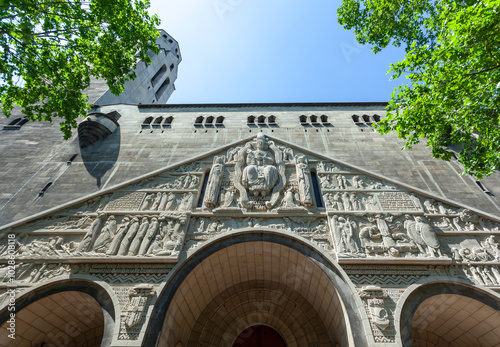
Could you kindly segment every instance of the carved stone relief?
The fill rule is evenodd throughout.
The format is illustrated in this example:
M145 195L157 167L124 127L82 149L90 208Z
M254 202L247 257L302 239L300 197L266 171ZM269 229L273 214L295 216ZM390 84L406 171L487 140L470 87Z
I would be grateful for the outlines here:
M72 273L79 274L87 274L96 277L105 282L112 285L122 286L125 285L133 285L137 283L158 284L164 281L166 277L175 264L85 264L81 265L72 265Z
M224 162L225 156L214 156L214 162L211 169L204 197L204 202L205 206L210 208L215 207L218 201L221 184L224 173Z
M312 189L311 176L309 167L307 159L304 155L298 154L295 157L295 163L297 176L298 186L298 194L300 203L304 206L310 206L313 204Z
M123 311L120 323L120 333L118 339L121 340L134 340L138 339L140 331L146 319L147 308L151 299L155 294L152 285L142 284L129 289L128 293L129 299L126 309Z
M57 235L53 233L49 235L39 232L33 235L26 233L18 233L16 241L19 259L58 258L96 256L102 257L117 256L164 256L173 257L177 256L182 245L190 214L177 212L163 213L159 215L136 215L114 216L103 212L98 214L87 228L70 234L62 231ZM188 197L186 201L192 201Z
M359 294L363 301L367 313L369 317L375 342L380 342L391 343L395 342L394 312L396 307L396 303L404 290L385 290L380 287L373 285L362 287Z
M201 243L223 233L245 228L268 228L291 232L301 236L317 244L322 249L329 252L332 246L330 237L327 226L326 219L314 217L295 217L291 216L285 217L280 217L276 216L267 218L257 217L244 217L239 218L233 217L192 217L186 239L186 249L189 254Z
M264 204L267 209L273 208L278 201L281 192L286 185L285 168L282 150L272 141L270 141L260 132L256 139L248 143L238 151L235 167L234 185L239 192L239 202L246 208L252 208L255 202L249 197L254 197L257 202L259 198L266 200Z
M447 257L442 253L440 242L433 227L421 216L413 217L409 215L402 216L385 214L370 214L350 216L334 215L329 216L329 224L336 253L338 258L367 257L378 257L382 256L397 257L431 257L440 258Z

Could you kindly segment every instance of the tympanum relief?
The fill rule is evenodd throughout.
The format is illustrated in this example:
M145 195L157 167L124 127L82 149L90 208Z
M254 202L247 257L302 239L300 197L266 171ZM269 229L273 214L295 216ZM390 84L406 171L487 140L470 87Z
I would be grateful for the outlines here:
M398 257L418 261L443 261L458 264L463 275L479 284L498 282L495 272L500 261L500 251L497 239L500 235L499 222L469 210L425 196L372 175L279 143L260 133L255 138L193 162L170 169L61 211L14 228L18 260L27 266L34 260L40 265L23 274L26 282L48 278L49 264L64 262L66 258L109 259L142 258L146 262L153 262L157 259L168 258L174 263L184 251L189 255L203 243L217 236L234 231L268 229L297 235L311 241L320 250L346 263L354 259L377 259L391 261ZM5 256L5 249L0 247L0 256Z

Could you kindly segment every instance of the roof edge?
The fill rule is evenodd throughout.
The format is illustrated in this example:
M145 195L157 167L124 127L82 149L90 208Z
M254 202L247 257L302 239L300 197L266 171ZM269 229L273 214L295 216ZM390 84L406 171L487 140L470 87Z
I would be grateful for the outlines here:
M189 104L141 104L137 105L139 109L156 108L202 108L225 107L232 107L236 108L249 107L308 107L321 106L325 107L354 106L352 107L361 106L387 106L389 102L301 102L297 103L209 103L195 104L197 103Z

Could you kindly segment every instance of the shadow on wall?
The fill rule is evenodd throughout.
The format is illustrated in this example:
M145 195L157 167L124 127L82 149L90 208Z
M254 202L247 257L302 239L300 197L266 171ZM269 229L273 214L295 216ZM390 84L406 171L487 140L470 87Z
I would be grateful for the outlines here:
M105 138L84 147L80 149L82 159L87 171L92 177L96 178L96 186L101 189L102 179L109 170L112 169L116 162L120 151L121 136L120 127L117 127L114 132Z

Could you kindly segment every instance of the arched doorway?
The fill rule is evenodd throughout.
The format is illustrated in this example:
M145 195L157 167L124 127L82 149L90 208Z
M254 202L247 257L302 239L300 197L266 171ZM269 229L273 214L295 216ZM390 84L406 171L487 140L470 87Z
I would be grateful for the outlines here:
M500 343L500 312L474 299L460 295L452 294L440 294L427 299L420 304L414 315L411 334L414 347L432 347L430 346L449 347L490 346L498 346Z
M402 302L401 309L395 318L399 323L402 346L413 347L431 347L435 346L444 347L495 346L499 346L500 326L500 298L498 294L466 283L450 281L437 281L416 286L400 299Z
M30 304L15 314L15 339L9 338L7 334L0 334L0 346L6 346L67 346L96 347L101 346L104 333L104 317L100 304L91 296L79 291L65 291L44 297ZM9 320L0 326L1 331L6 332L10 325Z
M233 343L232 347L286 347L286 343L278 332L270 327L263 325L256 325L249 327L241 332Z
M274 231L264 233L240 233L221 238L201 249L183 263L160 295L143 344L156 343L158 347L173 346L209 346L232 345L241 332L249 326L264 325L273 329L283 338L287 347L304 346L354 346L353 334L361 346L366 344L365 338L369 333L360 318L363 314L361 301L357 303L354 289L342 279L335 266L310 247L289 238L280 236Z

